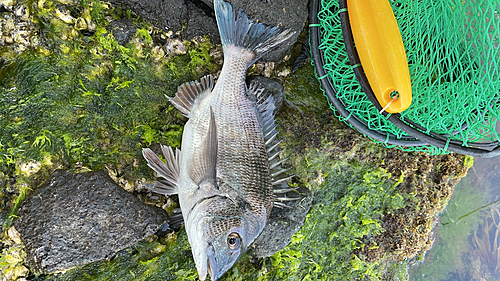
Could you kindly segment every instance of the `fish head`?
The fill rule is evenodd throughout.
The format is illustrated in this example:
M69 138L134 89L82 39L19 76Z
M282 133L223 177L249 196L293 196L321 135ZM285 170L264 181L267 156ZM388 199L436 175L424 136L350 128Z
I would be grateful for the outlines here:
M262 218L229 198L221 196L215 196L204 200L193 208L186 222L186 230L200 279L204 281L208 272L213 281L219 278L232 267L237 260L245 253L249 245L255 240L262 230L266 221L266 217Z

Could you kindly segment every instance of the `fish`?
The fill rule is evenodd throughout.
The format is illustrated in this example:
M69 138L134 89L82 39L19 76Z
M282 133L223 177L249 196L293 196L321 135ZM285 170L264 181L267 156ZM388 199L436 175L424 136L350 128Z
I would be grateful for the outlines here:
M233 5L222 0L214 0L214 8L223 49L224 61L217 83L211 74L194 81L180 85L174 98L166 97L188 120L184 127L181 144L181 149L160 145L165 162L149 148L143 148L143 155L149 165L162 179L149 186L152 191L167 195L177 194L184 224L200 280L205 280L208 272L212 280L217 280L235 264L263 230L273 207L283 207L288 199L278 195L290 190L281 185L290 179L281 165L286 159L277 161L280 152L274 115L275 107L272 95L265 96L263 89L258 89L256 85L246 86L245 79L247 69L260 58L280 44L288 40L295 32L277 28L252 21L241 9L236 16Z

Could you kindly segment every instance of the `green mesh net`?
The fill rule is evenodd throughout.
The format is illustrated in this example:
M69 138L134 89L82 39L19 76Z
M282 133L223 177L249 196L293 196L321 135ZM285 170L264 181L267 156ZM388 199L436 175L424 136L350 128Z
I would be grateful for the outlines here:
M438 1L396 0L390 2L399 25L406 51L412 83L413 100L410 108L401 113L401 117L409 119L421 126L420 130L425 133L436 134L451 141L460 141L461 145L468 147L488 144L493 147L500 146L500 50L499 46L500 26L500 0L442 0ZM398 128L379 112L366 96L357 80L346 53L339 14L339 0L320 0L318 16L320 30L320 40L318 48L323 52L323 68L336 91L337 98L342 101L345 109L363 121L370 130L386 132L397 139L412 137L406 132ZM384 145L412 151L416 150L434 154L443 154L448 150L429 145L406 147L392 144L387 140ZM337 115L341 120L345 121L353 116L344 117Z

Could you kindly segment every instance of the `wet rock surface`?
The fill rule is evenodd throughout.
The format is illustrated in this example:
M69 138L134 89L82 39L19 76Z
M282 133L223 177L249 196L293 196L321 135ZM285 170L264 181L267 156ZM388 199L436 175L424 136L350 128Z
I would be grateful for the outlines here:
M289 196L292 198L299 198L299 200L286 203L288 207L282 208L273 207L271 214L262 232L252 245L250 248L253 255L260 257L267 257L271 256L280 250L286 247L290 242L293 235L301 228L304 223L306 216L310 209L312 204L312 195L308 188L303 187L296 190L296 195Z
M112 257L117 251L132 246L140 240L155 233L167 220L167 215L163 210L146 205L114 183L104 172L96 172L75 174L62 170L58 170L52 174L45 184L30 195L22 204L18 212L19 218L14 223L25 245L27 256L26 263L34 273L48 273L63 270L95 261Z
M293 43L297 41L298 36L303 29L308 15L308 0L273 0L269 1L261 0L230 0L229 2L235 7L235 11L242 9L250 18L262 23L275 26L282 29L289 29L295 32L295 33L290 39L268 54L261 60L268 61L277 61L282 59L288 52L291 48ZM201 0L210 7L213 7L213 0Z
M189 14L186 28L181 34L181 38L185 40L190 40L197 37L202 37L206 36L214 42L220 43L219 34L214 12L207 6L201 6L194 3L190 1L186 1L186 6L187 4Z
M152 22L158 27L175 33L181 31L180 35L182 39L189 40L201 36L207 36L215 43L220 44L220 39L213 11L209 12L213 7L213 1L203 0L195 0L185 1L181 0L169 1L112 0L111 3L125 6L131 9L139 15ZM263 61L279 61L288 53L297 39L304 26L307 19L307 7L308 1L304 0L297 1L293 0L284 0L262 1L257 6L255 1L245 0L234 0L229 2L234 5L236 11L241 9L248 14L250 18L262 23L275 26L284 29L289 29L295 32L288 41L281 44L275 49L262 58Z
M120 20L115 20L111 22L110 23L107 27L107 30L111 31L116 40L119 44L123 46L127 44L132 39L135 34L137 29L132 20L128 19L124 19Z
M152 1L140 0L111 0L110 3L117 5L122 5L133 10L133 11L147 20L152 22L160 28L167 30L177 31L182 29L183 21L188 20L188 12L186 4L184 0Z

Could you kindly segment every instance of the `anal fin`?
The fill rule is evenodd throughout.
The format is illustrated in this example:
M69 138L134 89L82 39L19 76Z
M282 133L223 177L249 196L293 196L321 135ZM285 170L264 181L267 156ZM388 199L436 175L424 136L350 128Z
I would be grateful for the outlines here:
M216 189L216 174L217 152L218 147L217 132L217 128L213 111L210 106L210 116L209 125L206 136L200 147L194 151L190 164L188 167L188 175L195 184L199 186L203 183L206 182L212 185Z
M167 97L172 104L180 111L182 112L184 116L188 117L192 109L192 107L195 101L199 96L208 91L212 91L214 84L214 79L212 75L208 75L201 78L199 82L198 81L194 81L182 84L178 89L176 94L174 98Z

